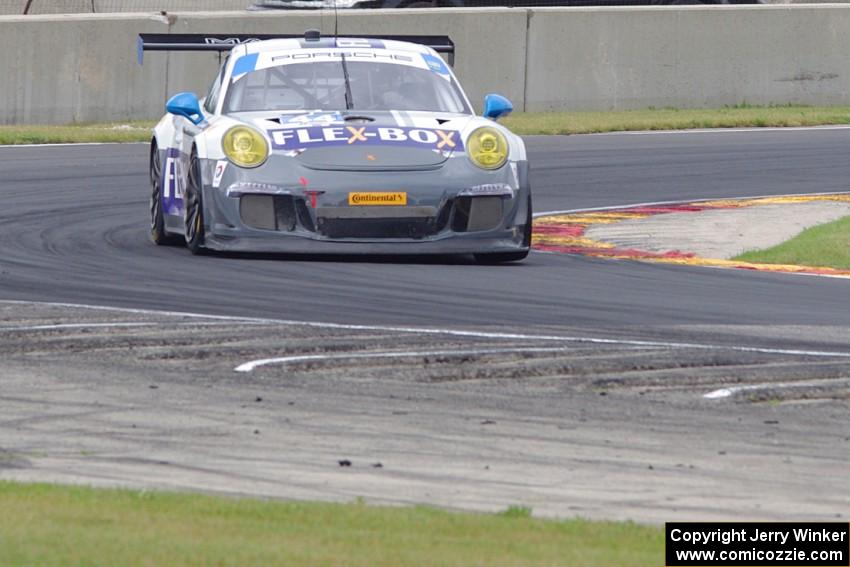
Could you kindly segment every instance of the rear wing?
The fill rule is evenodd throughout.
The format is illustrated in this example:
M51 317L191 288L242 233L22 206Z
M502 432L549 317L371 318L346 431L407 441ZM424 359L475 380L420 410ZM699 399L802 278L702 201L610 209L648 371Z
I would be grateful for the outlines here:
M317 31L310 30L304 34L158 34L140 34L138 38L138 63L143 64L144 51L195 51L228 52L240 44L273 39L302 39L304 47L353 47L349 45L337 45L337 37L320 37ZM450 65L454 66L455 45L448 36L408 35L359 35L348 39L385 40L400 41L425 45L446 56Z

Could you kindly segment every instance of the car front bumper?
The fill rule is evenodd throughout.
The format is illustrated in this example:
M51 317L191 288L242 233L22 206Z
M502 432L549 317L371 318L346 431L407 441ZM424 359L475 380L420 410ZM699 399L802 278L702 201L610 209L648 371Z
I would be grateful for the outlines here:
M531 217L527 162L518 162L494 172L484 172L466 167L447 167L415 172L369 172L303 171L276 175L273 171L248 171L230 168L216 188L205 183L204 192L206 234L205 247L221 251L279 253L385 255L500 253L529 250L530 242L526 227ZM406 206L350 206L348 200L351 192L392 192L400 189L408 196ZM505 188L499 195L487 190L493 186Z

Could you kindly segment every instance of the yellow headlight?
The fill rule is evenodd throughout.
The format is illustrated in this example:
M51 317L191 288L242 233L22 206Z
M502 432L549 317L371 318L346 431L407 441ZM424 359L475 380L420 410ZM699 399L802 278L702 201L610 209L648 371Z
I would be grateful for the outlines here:
M486 169L496 169L501 167L506 162L508 155L508 147L506 139L499 131L491 127L486 126L477 129L470 135L467 141L467 152L472 162L479 167Z
M225 154L235 165L245 168L257 167L266 161L269 152L266 140L257 130L246 126L234 126L227 131L222 140L222 147Z

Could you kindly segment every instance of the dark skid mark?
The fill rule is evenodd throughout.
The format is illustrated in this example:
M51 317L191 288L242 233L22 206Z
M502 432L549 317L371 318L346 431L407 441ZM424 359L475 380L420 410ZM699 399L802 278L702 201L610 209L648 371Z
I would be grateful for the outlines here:
M792 77L789 77L777 79L777 82L794 82L815 81L819 81L835 79L840 76L836 73L824 73L803 71Z

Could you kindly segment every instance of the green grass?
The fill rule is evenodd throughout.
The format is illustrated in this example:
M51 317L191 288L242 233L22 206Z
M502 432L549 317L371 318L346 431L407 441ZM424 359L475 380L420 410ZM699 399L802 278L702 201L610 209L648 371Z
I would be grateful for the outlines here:
M652 109L631 111L515 113L503 119L502 123L515 132L522 135L545 134L573 134L644 130L669 130L703 128L772 127L810 126L836 124L850 124L850 107L769 106L764 108L746 105L715 109Z
M131 122L96 124L75 124L58 126L38 125L10 126L6 125L0 126L0 145L21 144L66 143L101 142L146 142L150 140L154 121L133 121Z
M667 130L701 128L764 127L810 126L836 124L850 124L850 107L767 106L757 107L744 104L720 109L652 109L628 111L513 113L501 122L517 133L523 135L546 134L575 134L638 130ZM79 142L147 142L155 121L133 121L135 122L100 124L76 124L60 126L0 126L0 144L66 143Z
M0 482L0 565L64 566L205 565L331 565L362 566L437 565L443 566L568 565L576 567L657 566L663 564L663 528L627 523L572 521L547 521L530 517L528 507L511 507L512 512L491 515L449 512L425 507L371 507L362 503L338 504L268 501L217 497L205 495L94 489L78 487Z
M791 264L818 267L829 267L841 269L850 269L850 216L838 220L809 228L790 240L768 249L746 252L733 259L757 263L780 264Z

